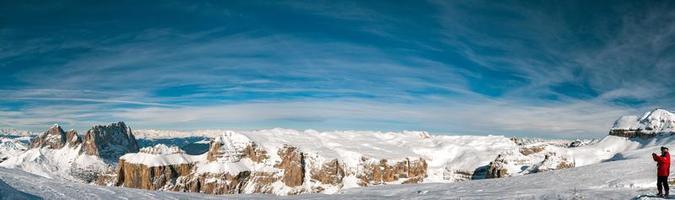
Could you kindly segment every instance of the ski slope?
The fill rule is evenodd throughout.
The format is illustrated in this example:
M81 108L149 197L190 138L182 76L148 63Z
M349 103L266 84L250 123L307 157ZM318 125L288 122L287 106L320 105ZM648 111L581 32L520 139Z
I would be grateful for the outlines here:
M200 194L151 191L117 187L106 187L69 182L42 177L13 169L0 168L0 180L7 184L2 185L2 196L15 195L28 195L48 199L107 199L111 198L130 199L205 199L225 198L230 199L417 199L604 199L630 199L640 195L655 193L655 176L656 167L649 154L657 151L660 146L674 146L675 138L663 136L647 140L632 140L609 136L598 143L579 148L578 154L589 149L612 151L625 150L614 154L611 158L596 164L590 164L570 169L557 170L507 178L466 181L454 183L438 183L399 185L389 185L347 189L335 194L306 194L294 196L248 195L231 195L219 196Z

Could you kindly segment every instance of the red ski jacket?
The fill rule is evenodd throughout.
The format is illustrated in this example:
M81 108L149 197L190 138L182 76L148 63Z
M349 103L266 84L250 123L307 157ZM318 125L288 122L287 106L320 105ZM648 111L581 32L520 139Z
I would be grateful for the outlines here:
M657 176L669 176L670 160L670 155L667 151L664 156L660 156L655 154L653 154L653 158L657 163Z

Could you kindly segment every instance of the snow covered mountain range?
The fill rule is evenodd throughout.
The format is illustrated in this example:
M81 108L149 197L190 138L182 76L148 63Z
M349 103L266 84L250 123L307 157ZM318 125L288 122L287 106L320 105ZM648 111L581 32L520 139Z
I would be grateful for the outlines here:
M586 168L609 162L616 162L644 157L635 153L653 149L658 145L669 144L673 126L673 113L658 109L645 114L642 118L620 117L610 131L610 135L600 140L554 140L511 138L500 136L444 136L412 131L398 132L348 131L321 132L312 130L273 129L250 131L231 131L221 130L185 131L133 130L121 122L105 126L95 126L82 137L73 131L64 131L58 124L26 143L27 139L3 137L0 144L0 167L17 169L51 179L109 186L117 186L152 190L222 194L261 193L283 195L311 193L340 194L369 186L420 183L441 183L472 182L484 179L539 175L570 168ZM645 187L642 179L619 183L633 189Z

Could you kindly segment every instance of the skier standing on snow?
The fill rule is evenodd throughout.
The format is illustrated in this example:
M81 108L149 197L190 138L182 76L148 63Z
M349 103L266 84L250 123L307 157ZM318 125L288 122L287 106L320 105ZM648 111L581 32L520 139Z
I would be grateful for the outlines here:
M657 196L666 197L668 197L669 193L669 189L668 180L670 164L670 155L668 151L668 148L662 146L661 149L661 154L660 156L655 153L652 153L653 160L657 162L657 184L658 192ZM665 189L665 196L662 192L662 188Z

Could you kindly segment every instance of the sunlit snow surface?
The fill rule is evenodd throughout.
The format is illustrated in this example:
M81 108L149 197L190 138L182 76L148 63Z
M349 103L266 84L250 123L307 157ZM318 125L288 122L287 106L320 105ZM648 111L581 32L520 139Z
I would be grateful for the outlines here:
M247 195L230 195L220 196L200 194L151 191L116 187L106 187L68 182L56 179L50 179L13 169L0 168L0 179L4 182L2 196L12 195L18 191L48 199L189 199L213 199L217 198L238 199L575 199L630 199L639 195L655 193L655 178L656 166L649 156L653 152L657 152L659 147L663 145L672 146L675 142L672 137L664 137L643 141L633 141L613 136L609 136L602 141L596 144L585 146L574 153L587 158L588 165L571 169L551 171L528 175L497 179L478 180L452 183L442 183L376 186L372 187L347 189L333 195L319 194L307 194L295 196ZM620 151L608 161L590 165L591 159L600 149L609 152ZM583 151L589 152L587 156Z

